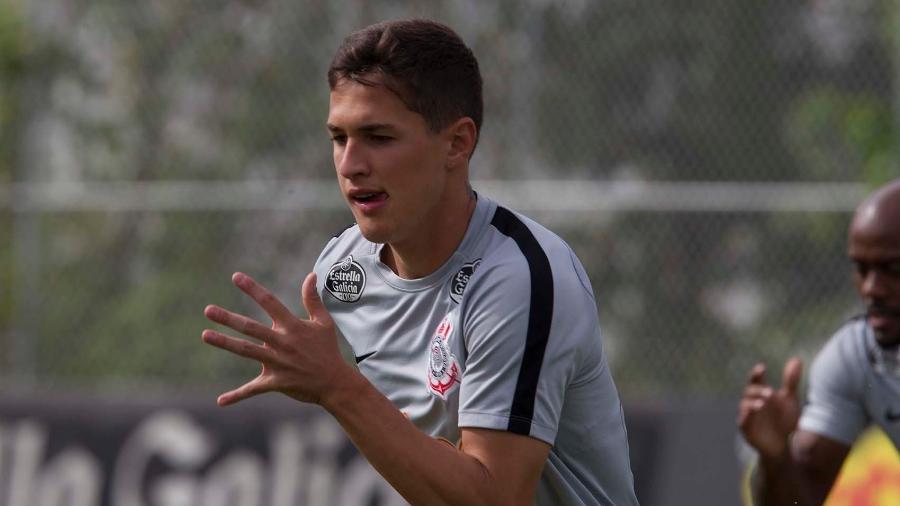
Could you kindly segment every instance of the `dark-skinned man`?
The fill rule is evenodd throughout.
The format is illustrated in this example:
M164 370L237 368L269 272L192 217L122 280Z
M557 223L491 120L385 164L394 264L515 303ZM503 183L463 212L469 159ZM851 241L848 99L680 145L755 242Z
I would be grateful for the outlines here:
M807 403L801 408L797 394L803 367L799 358L791 358L784 367L781 387L776 389L766 382L764 365L758 363L752 370L739 406L737 423L748 443L758 451L759 459L751 483L754 504L769 506L789 505L794 506L819 505L825 501L853 444L862 431L871 425L878 425L896 446L900 448L900 180L895 180L874 192L861 203L853 216L848 235L848 254L854 268L854 283L865 308L864 314L850 320L835 333L814 360L810 373Z

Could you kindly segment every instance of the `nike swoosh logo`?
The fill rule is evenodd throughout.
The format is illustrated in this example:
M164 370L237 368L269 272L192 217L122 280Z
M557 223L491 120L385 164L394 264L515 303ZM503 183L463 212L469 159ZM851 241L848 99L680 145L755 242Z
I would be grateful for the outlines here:
M362 362L364 360L370 357L376 353L376 351L373 351L359 356L355 356L356 363L358 364Z
M890 408L886 410L885 415L886 420L890 422L895 422L900 421L900 412L894 411Z

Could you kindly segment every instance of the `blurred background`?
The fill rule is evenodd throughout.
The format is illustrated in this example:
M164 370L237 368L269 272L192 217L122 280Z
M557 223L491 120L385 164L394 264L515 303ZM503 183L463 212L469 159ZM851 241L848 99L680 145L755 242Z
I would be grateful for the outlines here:
M299 286L326 240L353 220L337 193L325 120L328 106L327 65L344 35L378 20L419 16L441 20L457 30L479 58L485 82L485 122L471 170L475 189L546 224L571 244L592 278L605 337L604 345L628 415L635 475L642 504L739 504L739 478L747 457L734 428L737 399L750 366L764 360L774 381L790 354L809 360L838 325L860 310L845 253L846 228L855 205L871 188L900 175L900 3L896 0L728 0L328 1L246 0L242 1L0 0L0 447L9 453L0 463L0 505L207 505L395 504L319 411L269 398L231 411L214 408L214 395L257 374L254 366L200 343L203 307L210 302L262 316L229 282L232 271L250 272L300 312ZM300 450L303 480L292 485L255 484L221 476L275 476L280 446L264 442L273 434L335 443L324 450ZM124 473L136 437L151 449L130 479ZM157 430L162 442L135 436ZM366 480L369 492L346 492Z

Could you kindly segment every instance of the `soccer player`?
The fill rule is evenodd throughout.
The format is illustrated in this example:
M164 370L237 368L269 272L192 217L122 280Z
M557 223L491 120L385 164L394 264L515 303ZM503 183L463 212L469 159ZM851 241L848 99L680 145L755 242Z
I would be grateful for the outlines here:
M852 445L860 433L871 423L880 426L896 446L900 449L900 180L895 180L873 193L856 210L849 229L849 256L853 263L855 286L866 308L865 315L850 320L834 334L817 356L811 369L807 405L801 409L797 398L802 365L799 359L793 358L785 364L781 388L775 390L765 382L765 367L758 363L752 370L740 403L737 422L746 440L759 454L758 467L751 482L755 502L760 505L818 505L824 502Z
M207 329L202 334L203 341L263 364L260 376L218 398L222 406L265 392L279 391L300 401L319 404L337 420L361 453L408 502L419 505L636 505L622 407L602 348L595 301L587 275L567 243L538 224L474 191L469 184L468 166L479 135L482 118L482 80L474 54L450 28L432 21L411 20L376 24L346 37L328 70L330 104L327 127L331 137L338 183L357 223L329 241L302 287L302 299L310 319L297 318L274 296L244 273L233 275L234 284L255 300L273 320L272 327L213 305L205 309L206 318L263 342L259 344ZM356 356L356 367L341 360L335 331L344 335Z

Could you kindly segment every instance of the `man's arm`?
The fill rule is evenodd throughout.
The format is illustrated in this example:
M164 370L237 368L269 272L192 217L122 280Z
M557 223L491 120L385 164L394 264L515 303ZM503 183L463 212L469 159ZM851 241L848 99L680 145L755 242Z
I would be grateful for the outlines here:
M233 276L234 283L257 302L274 319L271 329L251 319L214 306L208 306L205 311L207 318L263 342L258 344L210 330L203 331L203 340L209 344L260 362L263 366L260 375L246 384L219 397L219 405L227 405L264 392L279 391L301 401L319 404L332 414L364 456L406 500L415 505L516 505L532 503L539 476L551 447L540 440L505 432L482 429L463 429L461 445L456 448L421 432L399 410L356 370L342 360L338 351L334 326L330 316L316 293L314 274L309 275L302 287L303 302L310 316L308 321L296 317L268 291L243 274Z
M334 416L363 455L405 499L414 505L518 505L531 503L540 473L549 453L550 446L536 439L507 432L484 429L462 429L462 440L458 448L430 437L419 430L396 409L394 405L361 376L357 376L323 400L322 406Z
M796 432L800 412L797 390L802 370L800 360L795 358L788 361L784 369L782 387L776 391L765 382L765 367L761 363L753 368L739 407L738 424L748 443L756 449L759 454L758 467L751 482L754 503L759 506L802 506L821 505L825 500L849 451L848 446L823 436L802 430Z
M792 436L789 448L784 455L774 458L760 456L759 467L752 482L754 503L761 506L798 505L820 505L824 503L835 481L850 448L843 444L823 436L811 432L799 431Z

